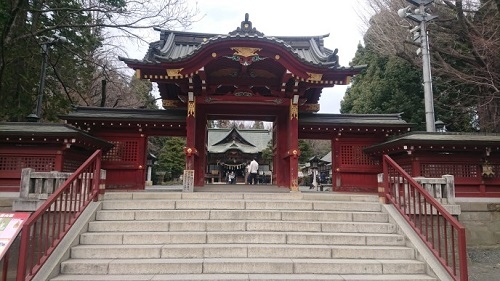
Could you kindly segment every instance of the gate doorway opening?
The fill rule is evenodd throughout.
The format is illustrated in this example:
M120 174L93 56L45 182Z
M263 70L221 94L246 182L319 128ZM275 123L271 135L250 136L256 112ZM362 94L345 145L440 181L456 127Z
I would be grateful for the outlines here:
M268 121L232 120L208 120L207 125L207 152L205 178L205 184L249 184L249 166L251 161L255 159L259 165L257 176L253 183L256 184L273 184L273 123Z
M182 185L182 177L185 166L185 159L184 148L186 144L186 138L181 136L149 136L148 139L147 144L146 171L146 185L164 186L177 185Z
M332 141L329 139L299 139L299 148L301 151L301 155L299 159L299 186L307 187L308 189L322 191L325 189L331 190L331 181L334 172L332 168L333 164L334 155L332 155L333 150L332 147Z

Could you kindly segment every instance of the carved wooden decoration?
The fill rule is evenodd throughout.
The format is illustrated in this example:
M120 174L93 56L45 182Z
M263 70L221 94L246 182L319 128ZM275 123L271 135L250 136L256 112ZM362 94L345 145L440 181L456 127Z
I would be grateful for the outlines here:
M184 68L180 68L178 69L168 69L166 70L167 74L167 76L172 77L177 77L182 76L181 72L183 69Z
M308 76L309 76L308 80L318 82L322 80L322 78L323 74L313 73L307 72Z

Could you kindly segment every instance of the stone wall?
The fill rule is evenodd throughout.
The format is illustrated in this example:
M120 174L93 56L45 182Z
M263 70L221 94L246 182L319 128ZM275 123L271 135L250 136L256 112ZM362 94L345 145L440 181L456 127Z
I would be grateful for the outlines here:
M461 207L461 213L459 216L459 220L466 228L467 247L500 247L500 200L496 199L490 199L490 203L486 200L478 201L473 201L469 200L462 202L457 202Z
M12 208L13 202L15 199L16 198L10 198L0 197L0 212L12 212Z

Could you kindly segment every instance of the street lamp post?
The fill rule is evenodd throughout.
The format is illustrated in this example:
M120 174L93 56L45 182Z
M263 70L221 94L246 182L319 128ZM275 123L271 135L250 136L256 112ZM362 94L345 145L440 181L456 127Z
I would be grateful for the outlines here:
M411 30L420 31L420 36L415 39L420 39L421 47L424 88L425 115L426 119L426 132L435 132L435 120L433 100L432 79L431 73L430 56L427 32L427 23L437 17L426 13L425 7L433 2L435 0L405 0L419 8L411 12L411 6L398 10L398 15L403 18L408 18L420 24L418 27Z
M319 161L320 159L316 156L315 156L311 159L310 160L310 166L312 169L312 176L313 174L312 184L313 188L317 191L318 183L316 177L317 179L317 173Z
M46 70L48 59L48 54L49 46L53 45L59 42L66 42L67 40L64 36L54 35L53 37L49 37L43 36L44 42L41 43L42 53L42 60L38 92L36 109L35 113L31 114L27 117L28 121L37 122L41 117L41 111L44 91L46 74Z
M43 43L41 47L42 47L42 61L40 77L39 83L38 94L36 110L36 115L39 119L41 116L41 110L43 97L43 93L45 85L46 69L48 57L48 43Z

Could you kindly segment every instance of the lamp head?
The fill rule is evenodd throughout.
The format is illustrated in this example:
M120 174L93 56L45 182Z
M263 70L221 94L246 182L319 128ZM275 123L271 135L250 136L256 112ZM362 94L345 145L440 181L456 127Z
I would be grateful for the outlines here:
M410 33L413 33L420 32L421 27L418 25L409 30Z
M411 6L407 6L409 7L403 8L398 10L398 16L402 18L405 18L409 15L407 14L411 14Z

